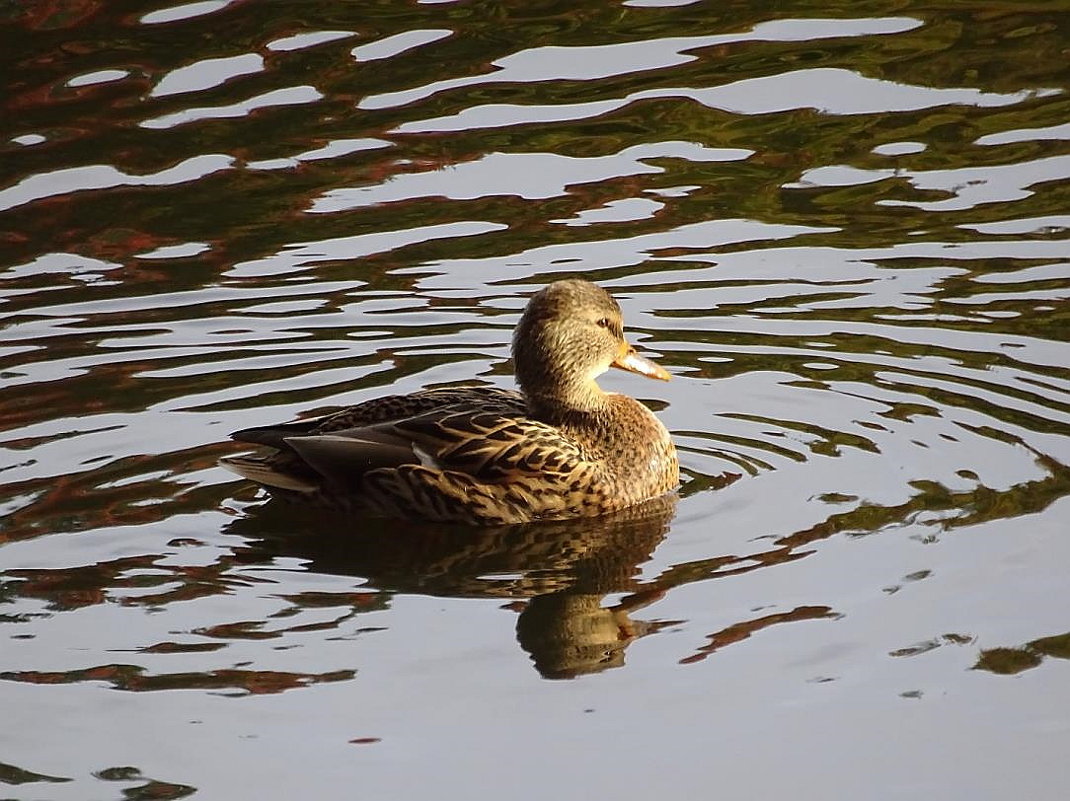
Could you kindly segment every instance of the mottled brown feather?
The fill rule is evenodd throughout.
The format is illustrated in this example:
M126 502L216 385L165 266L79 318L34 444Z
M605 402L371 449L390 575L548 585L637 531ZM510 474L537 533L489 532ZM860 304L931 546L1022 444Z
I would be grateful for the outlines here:
M381 516L490 525L609 513L660 496L678 483L678 463L671 437L653 414L631 397L601 392L593 378L616 362L647 363L624 341L619 309L609 294L589 282L573 280L554 283L535 295L527 307L513 343L520 392L487 387L442 388L375 399L314 420L241 430L232 435L236 440L272 446L275 452L263 457L234 457L223 460L224 465L280 494Z

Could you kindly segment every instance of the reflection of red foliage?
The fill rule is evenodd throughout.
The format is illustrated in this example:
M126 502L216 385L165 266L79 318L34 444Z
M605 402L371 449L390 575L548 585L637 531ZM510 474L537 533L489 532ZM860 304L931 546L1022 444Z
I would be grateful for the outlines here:
M174 244L175 240L134 229L114 227L104 230L84 241L79 251L81 254L108 261L124 261L132 254L147 252L169 244ZM157 273L152 277L162 279L166 277L161 273ZM68 241L76 241L72 235ZM124 280L135 276L123 276ZM138 273L144 272L139 269Z
M35 684L64 684L88 681L107 681L113 688L131 691L148 691L178 689L200 689L204 690L237 689L252 694L274 694L287 690L324 682L348 680L356 674L353 670L342 670L319 674L227 669L213 671L147 675L142 667L125 664L112 664L77 670L59 672L23 671L0 673L0 679Z
M53 30L74 27L100 11L103 5L102 0L44 0L40 2L24 4L22 15L15 18L14 22L30 30Z
M5 486L8 497L24 496L32 500L8 514L0 531L0 544L61 531L81 531L111 526L144 524L162 519L188 508L202 509L201 504L214 505L220 499L211 491L193 491L176 495L175 485L164 479L152 479L115 486L101 486L104 482L144 471L150 462L162 469L182 473L211 467L220 455L234 448L224 445L214 448L196 448L194 452L176 452L162 458L158 456L133 456L111 461L96 470L65 476L44 477ZM211 580L211 570L223 571L233 563L230 559L215 568L185 568L186 575L197 579L184 581L178 589L171 589L157 595L123 599L122 603L164 603L173 600L185 600L226 592L226 580ZM113 568L116 572L93 583L94 587L113 587L120 567ZM89 568L66 571L71 580L84 575ZM36 440L14 440L19 447L30 447ZM121 563L109 563L97 567L109 570ZM25 577L34 578L43 571L31 571ZM5 420L10 416L7 409L0 408ZM146 503L146 498L155 498L156 502ZM25 405L27 414L34 407Z
M0 244L7 245L25 244L31 241L29 236L23 233L11 231L2 231L0 234Z
M789 612L773 614L735 624L708 636L709 643L698 650L696 654L680 660L681 664L689 664L703 660L716 651L728 645L747 639L760 630L773 625L802 620L833 619L838 616L827 606L801 606Z
M351 607L379 607L382 603L382 595L377 592L366 592L357 592L334 593L326 592L309 592L293 595L282 595L281 597L303 608L325 608L342 606Z
M33 89L19 93L13 92L9 94L5 91L6 98L2 108L10 112L16 112L28 108L50 105L54 99L53 95L54 87L50 84L43 86L39 86Z
M20 580L18 593L22 596L46 600L51 611L66 611L101 604L107 601L108 588L116 583L118 576L129 571L149 568L156 557L144 556L116 560L112 562L63 570L10 570L10 575Z

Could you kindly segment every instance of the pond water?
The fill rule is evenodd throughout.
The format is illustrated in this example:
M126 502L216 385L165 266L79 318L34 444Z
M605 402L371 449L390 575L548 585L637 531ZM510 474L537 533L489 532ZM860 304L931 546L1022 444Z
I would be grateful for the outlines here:
M591 2L197 2L184 5L56 0L1 7L0 205L0 797L26 799L147 798L574 799L720 796L753 799L1063 798L1070 775L1070 578L1070 80L1070 16L1064 2ZM398 392L474 381L512 387L508 340L527 295L552 280L577 274L598 282L619 298L631 338L675 375L668 385L617 372L602 383L654 407L680 446L684 475L679 498L620 518L487 530L386 523L281 506L215 464L242 449L227 433Z

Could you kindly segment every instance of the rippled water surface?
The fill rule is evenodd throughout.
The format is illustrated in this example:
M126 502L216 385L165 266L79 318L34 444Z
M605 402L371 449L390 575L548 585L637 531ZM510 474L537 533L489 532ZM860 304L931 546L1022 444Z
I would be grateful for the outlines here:
M0 3L0 328L0 797L26 799L145 798L432 798L1063 799L1069 778L1070 322L1070 15L1064 2L689 3L679 0L580 3L207 1L167 8L138 1ZM512 387L507 343L527 295L550 280L577 274L598 281L620 299L632 338L675 374L668 385L616 373L602 382L656 408L680 446L685 475L679 498L623 517L501 530L441 529L336 517L277 505L215 464L240 449L227 433L399 391L474 381Z

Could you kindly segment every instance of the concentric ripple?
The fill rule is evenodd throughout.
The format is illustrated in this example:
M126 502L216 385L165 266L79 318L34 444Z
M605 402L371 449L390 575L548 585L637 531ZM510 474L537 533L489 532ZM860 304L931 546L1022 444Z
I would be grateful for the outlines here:
M513 798L701 796L714 776L730 797L904 797L1049 798L1069 741L1065 710L1052 708L1066 673L1066 524L1070 483L1070 96L1065 71L1070 24L1057 3L712 4L699 2L495 3L72 2L13 4L1 14L0 316L0 703L10 733L0 781L61 797L338 797L341 779L370 798L481 797L508 782ZM512 387L508 344L527 295L551 280L582 275L619 298L631 338L675 375L665 386L616 373L602 385L644 399L674 432L685 473L679 496L614 519L478 532L336 518L277 506L215 464L238 447L227 433L396 392L473 381Z

